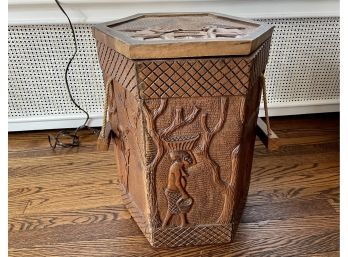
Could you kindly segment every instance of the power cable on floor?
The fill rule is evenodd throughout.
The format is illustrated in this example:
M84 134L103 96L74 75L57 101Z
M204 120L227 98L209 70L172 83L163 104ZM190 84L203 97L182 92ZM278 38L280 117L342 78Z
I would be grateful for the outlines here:
M89 119L89 113L84 109L77 103L72 95L68 79L68 74L70 66L78 51L76 37L75 32L73 26L69 17L61 5L58 0L54 0L60 9L64 14L68 20L73 38L74 44L74 52L67 65L65 71L65 82L69 97L73 104L81 111L86 115L85 123L72 131L62 130L58 132L55 136L48 135L48 140L50 145L53 150L58 146L67 148L74 147L78 147L80 144L80 139L78 135L77 135L80 130L84 129L88 129L93 133L99 135L99 130L87 126ZM71 142L63 142L67 140Z

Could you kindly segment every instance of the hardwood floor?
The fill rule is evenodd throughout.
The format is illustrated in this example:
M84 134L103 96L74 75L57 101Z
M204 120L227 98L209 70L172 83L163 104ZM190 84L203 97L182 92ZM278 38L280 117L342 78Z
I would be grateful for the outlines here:
M256 143L250 189L247 204L234 243L215 246L189 247L170 249L155 249L151 247L121 202L113 152L96 152L96 136L83 136L81 148L50 150L47 140L47 131L37 132L9 133L9 256L185 256L339 256L339 114L313 115L272 118L272 127L281 139L281 146L279 150L269 153L257 139Z

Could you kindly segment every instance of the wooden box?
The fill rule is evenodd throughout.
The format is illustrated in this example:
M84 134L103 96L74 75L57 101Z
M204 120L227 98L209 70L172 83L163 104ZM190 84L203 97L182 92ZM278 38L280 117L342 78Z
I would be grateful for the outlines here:
M257 117L261 94L261 76L265 69L268 57L272 27L253 21L212 13L169 13L165 14L141 14L95 26L92 33L96 39L99 59L105 81L112 81L108 98L108 114L112 132L119 177L124 202L136 222L150 243L156 247L170 247L231 242L238 225L249 188Z

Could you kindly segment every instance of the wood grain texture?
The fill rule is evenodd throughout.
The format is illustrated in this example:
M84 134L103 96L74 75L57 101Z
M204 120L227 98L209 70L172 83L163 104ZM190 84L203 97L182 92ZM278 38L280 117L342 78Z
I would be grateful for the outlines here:
M120 53L130 59L155 59L212 56L247 55L251 53L255 50L266 40L271 37L273 26L254 21L216 13L153 13L151 14L138 14L121 19L95 25L93 28L93 36L99 41ZM230 31L223 36L213 33L217 26L225 32ZM186 33L185 37L179 37L174 34L179 34ZM240 34L232 36L230 32ZM216 34L212 39L212 34Z
M224 243L230 241L235 233L248 192L255 137L255 129L261 90L262 75L268 59L270 40L266 40L258 49L248 56L232 56L184 59L182 58L157 60L130 60L104 44L97 40L98 56L105 80L110 81L109 75L113 80L111 91L106 89L109 108L109 123L115 137L115 156L117 160L120 182L133 208L130 212L149 241L151 245L159 247L173 247ZM136 87L128 84L135 76L137 83ZM112 68L115 56L120 60ZM109 74L116 71L115 76Z
M215 246L185 247L173 249L156 249L151 247L121 201L121 192L118 188L119 184L116 174L116 167L113 152L96 152L96 136L85 136L79 149L60 149L54 152L49 149L47 139L47 132L9 133L9 256L183 256L339 256L339 116L335 113L303 116L271 118L272 127L279 137L281 144L278 150L269 152L263 147L260 141L256 141L249 196L234 242Z

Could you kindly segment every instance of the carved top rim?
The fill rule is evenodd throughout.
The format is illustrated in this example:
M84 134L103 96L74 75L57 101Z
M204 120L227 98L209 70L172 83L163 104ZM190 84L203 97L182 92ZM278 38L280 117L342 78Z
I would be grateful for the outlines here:
M158 59L209 56L222 56L247 55L251 53L261 45L266 40L271 37L273 26L254 21L227 15L214 13L149 13L145 14L138 14L121 19L108 22L96 25L93 29L93 34L96 39L109 46L130 59Z

